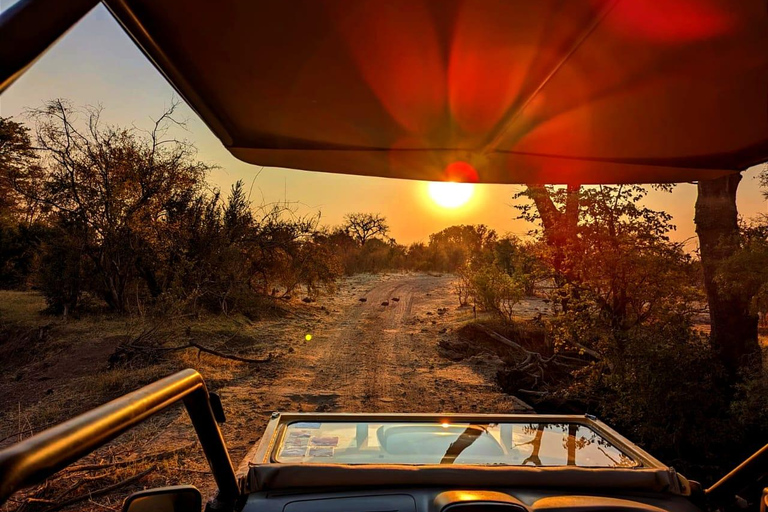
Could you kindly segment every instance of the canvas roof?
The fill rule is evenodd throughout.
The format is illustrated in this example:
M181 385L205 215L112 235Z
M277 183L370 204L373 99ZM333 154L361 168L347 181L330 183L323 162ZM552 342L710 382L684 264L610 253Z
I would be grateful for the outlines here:
M276 1L110 0L104 2L161 72L236 157L253 164L349 174L430 180L476 181L483 183L574 183L679 182L718 177L768 160L768 7L765 0L289 0Z

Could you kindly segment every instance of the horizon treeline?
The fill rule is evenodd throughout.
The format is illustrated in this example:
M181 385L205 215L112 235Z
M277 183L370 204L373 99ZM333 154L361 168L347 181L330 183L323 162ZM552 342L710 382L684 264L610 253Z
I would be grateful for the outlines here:
M0 118L0 135L3 141L0 189L0 289L36 289L45 295L50 313L65 315L93 308L121 313L165 312L170 310L228 312L238 311L254 318L270 305L263 299L300 293L313 300L323 289L332 292L341 275L392 270L456 272L474 255L496 243L508 252L523 244L514 238L501 237L485 226L452 226L430 236L429 242L403 246L390 237L386 218L378 213L349 213L340 226L321 226L320 215L299 215L290 201L254 205L240 180L225 194L207 181L211 167L197 160L194 146L169 136L175 105L162 115L149 131L105 125L99 108L76 109L59 99L29 114L35 122L35 132L18 122Z
M99 107L77 109L64 100L53 100L28 113L35 131L13 120L0 117L0 289L37 289L45 295L51 313L64 314L101 305L114 312L201 308L214 312L242 311L253 317L266 304L261 298L301 294L312 299L324 290L332 292L339 277L356 273L400 270L458 273L457 294L459 305L471 300L487 310L511 318L511 307L524 295L533 295L536 282L549 279L559 288L583 286L589 274L601 287L614 269L625 266L621 280L627 281L653 258L662 257L650 278L640 276L637 288L674 268L685 267L687 288L703 290L702 263L667 236L674 227L668 214L643 207L646 188L637 186L556 189L530 186L516 198L527 200L517 206L519 217L540 228L524 241L481 225L453 225L429 236L428 242L403 245L391 238L385 215L351 211L338 226L321 225L320 214L300 215L290 201L254 205L241 180L224 193L207 181L213 167L198 160L195 146L173 136L175 103L147 131L104 124ZM757 275L745 280L748 301L764 316L764 278L759 271L761 252L741 254ZM762 247L765 221L743 225L745 245ZM741 268L735 260L722 268L732 273ZM706 302L706 296L687 297L689 303ZM645 254L645 260L634 261L629 254ZM612 253L614 261L597 264Z

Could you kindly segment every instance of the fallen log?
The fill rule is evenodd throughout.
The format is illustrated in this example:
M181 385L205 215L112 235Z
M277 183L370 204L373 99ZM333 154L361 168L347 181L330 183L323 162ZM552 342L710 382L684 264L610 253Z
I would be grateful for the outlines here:
M190 348L195 348L202 352L208 353L217 357L253 364L265 363L271 361L273 357L273 353L269 353L266 358L260 358L258 359L241 357L233 354L226 354L203 346L196 342L189 342L187 346L180 347L181 349Z
M483 325L478 323L473 325L493 339L503 344L527 354L535 354L542 357L539 353L527 350L526 348ZM598 361L603 360L602 355L596 351L578 343L577 342L569 341L569 343L584 353L589 355ZM574 358L558 354L557 357L565 359L576 360L576 358ZM554 356L548 359L550 360L556 356Z
M478 323L473 325L493 339L514 349L518 350L527 354L531 354L535 353L526 349L522 346L512 341L498 333L483 325Z
M553 395L552 391L558 387L560 382L568 378L572 370L579 366L587 365L590 361L557 353L547 357L538 352L530 350L481 324L473 324L476 328L494 340L521 353L523 360L511 367L497 371L497 382L506 393L514 395L521 395L534 401L534 404L550 399Z

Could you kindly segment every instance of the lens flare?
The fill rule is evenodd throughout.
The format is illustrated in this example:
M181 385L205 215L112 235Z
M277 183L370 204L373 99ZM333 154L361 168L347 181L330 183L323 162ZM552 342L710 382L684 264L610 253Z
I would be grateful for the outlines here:
M470 183L444 182L430 182L428 186L428 191L429 195L436 204L445 208L456 208L465 205L471 198L474 192L474 185Z
M307 341L311 341L312 339L312 335L310 334L306 334L305 336L305 340Z

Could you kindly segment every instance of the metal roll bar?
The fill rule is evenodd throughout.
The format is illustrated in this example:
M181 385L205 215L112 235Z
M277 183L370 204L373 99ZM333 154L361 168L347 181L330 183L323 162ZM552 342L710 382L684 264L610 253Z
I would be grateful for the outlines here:
M760 476L768 473L768 443L749 458L734 469L710 487L704 491L708 501L716 503L725 503L733 499L735 495L745 487L752 483L757 481Z
M0 451L0 506L15 492L39 482L93 451L156 413L166 409L178 401L183 400L219 489L218 500L224 502L234 501L239 496L239 488L230 457L210 404L208 391L201 375L193 369L187 369L155 382L42 432Z

